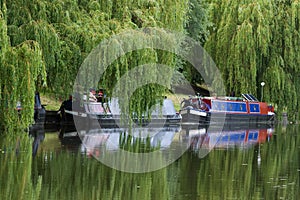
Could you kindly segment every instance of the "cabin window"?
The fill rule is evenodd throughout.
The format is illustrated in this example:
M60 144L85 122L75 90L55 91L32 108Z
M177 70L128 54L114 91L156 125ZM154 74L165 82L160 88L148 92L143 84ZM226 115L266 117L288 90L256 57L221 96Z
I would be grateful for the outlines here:
M225 106L226 105L222 104L222 110L225 110Z

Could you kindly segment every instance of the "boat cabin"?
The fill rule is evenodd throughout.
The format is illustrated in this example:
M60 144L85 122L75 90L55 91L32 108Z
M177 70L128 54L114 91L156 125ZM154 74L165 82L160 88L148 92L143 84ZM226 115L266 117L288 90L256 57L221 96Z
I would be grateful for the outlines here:
M181 106L182 108L183 109L189 106L193 109L197 109L202 111L213 112L239 113L240 114L261 114L265 115L269 114L274 111L274 107L271 105L269 105L265 102L261 102L255 97L251 94L242 94L242 97L201 97L199 96L195 97L191 97L188 99L183 101Z

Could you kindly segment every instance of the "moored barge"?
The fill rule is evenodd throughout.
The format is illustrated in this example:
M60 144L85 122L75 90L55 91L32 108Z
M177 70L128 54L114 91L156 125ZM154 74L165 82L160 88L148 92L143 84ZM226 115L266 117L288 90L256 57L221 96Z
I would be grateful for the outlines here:
M124 115L124 118L121 114L120 105L119 107L118 99L112 99L105 103L101 102L90 102L88 101L84 102L82 107L75 106L73 101L73 110L62 108L62 112L63 114L62 119L62 123L69 124L74 120L82 125L86 125L90 127L96 125L94 126L99 126L99 124L101 128L116 128L127 127L128 125L147 126L176 126L181 122L181 118L180 114L176 112L172 101L168 99L164 99L161 106L157 106L153 109L149 118L146 116L141 119L136 118L129 116Z
M261 102L256 99L253 95L249 94L242 94L242 97L202 97L198 96L194 97L190 97L182 101L180 113L182 117L182 122L185 123L215 124L222 123L228 123L247 124L252 123L273 124L275 120L275 114L273 106L269 105L265 102Z

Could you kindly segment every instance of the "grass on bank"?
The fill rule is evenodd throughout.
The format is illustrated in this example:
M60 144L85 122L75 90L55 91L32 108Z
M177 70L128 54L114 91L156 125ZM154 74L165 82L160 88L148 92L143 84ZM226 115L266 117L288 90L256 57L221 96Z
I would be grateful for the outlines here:
M46 110L59 110L60 107L63 100L61 99L59 99L49 94L41 93L40 96L41 101L42 105L45 105Z

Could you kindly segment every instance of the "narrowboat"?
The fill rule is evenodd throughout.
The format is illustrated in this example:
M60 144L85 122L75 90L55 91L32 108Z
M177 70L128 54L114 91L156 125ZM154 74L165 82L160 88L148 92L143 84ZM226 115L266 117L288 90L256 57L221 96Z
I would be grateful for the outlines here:
M164 99L161 107L157 106L152 110L150 118L144 117L139 120L136 118L132 119L129 117L121 117L121 112L119 104L117 98L113 98L106 102L94 102L86 101L82 103L82 106L76 106L76 103L74 101L73 104L72 109L66 109L64 105L61 106L62 122L64 124L70 124L74 120L83 124L88 124L89 127L94 125L90 123L95 123L99 125L103 128L118 128L125 127L129 125L148 126L171 126L179 124L181 121L181 117L179 113L175 109L173 103L170 99Z
M198 96L194 97L190 96L188 99L184 99L181 103L180 113L182 117L182 123L189 123L212 124L227 123L248 124L254 123L269 124L273 124L275 120L275 115L273 106L269 105L265 102L261 102L256 99L253 95L249 94L242 94L242 97L204 97Z

